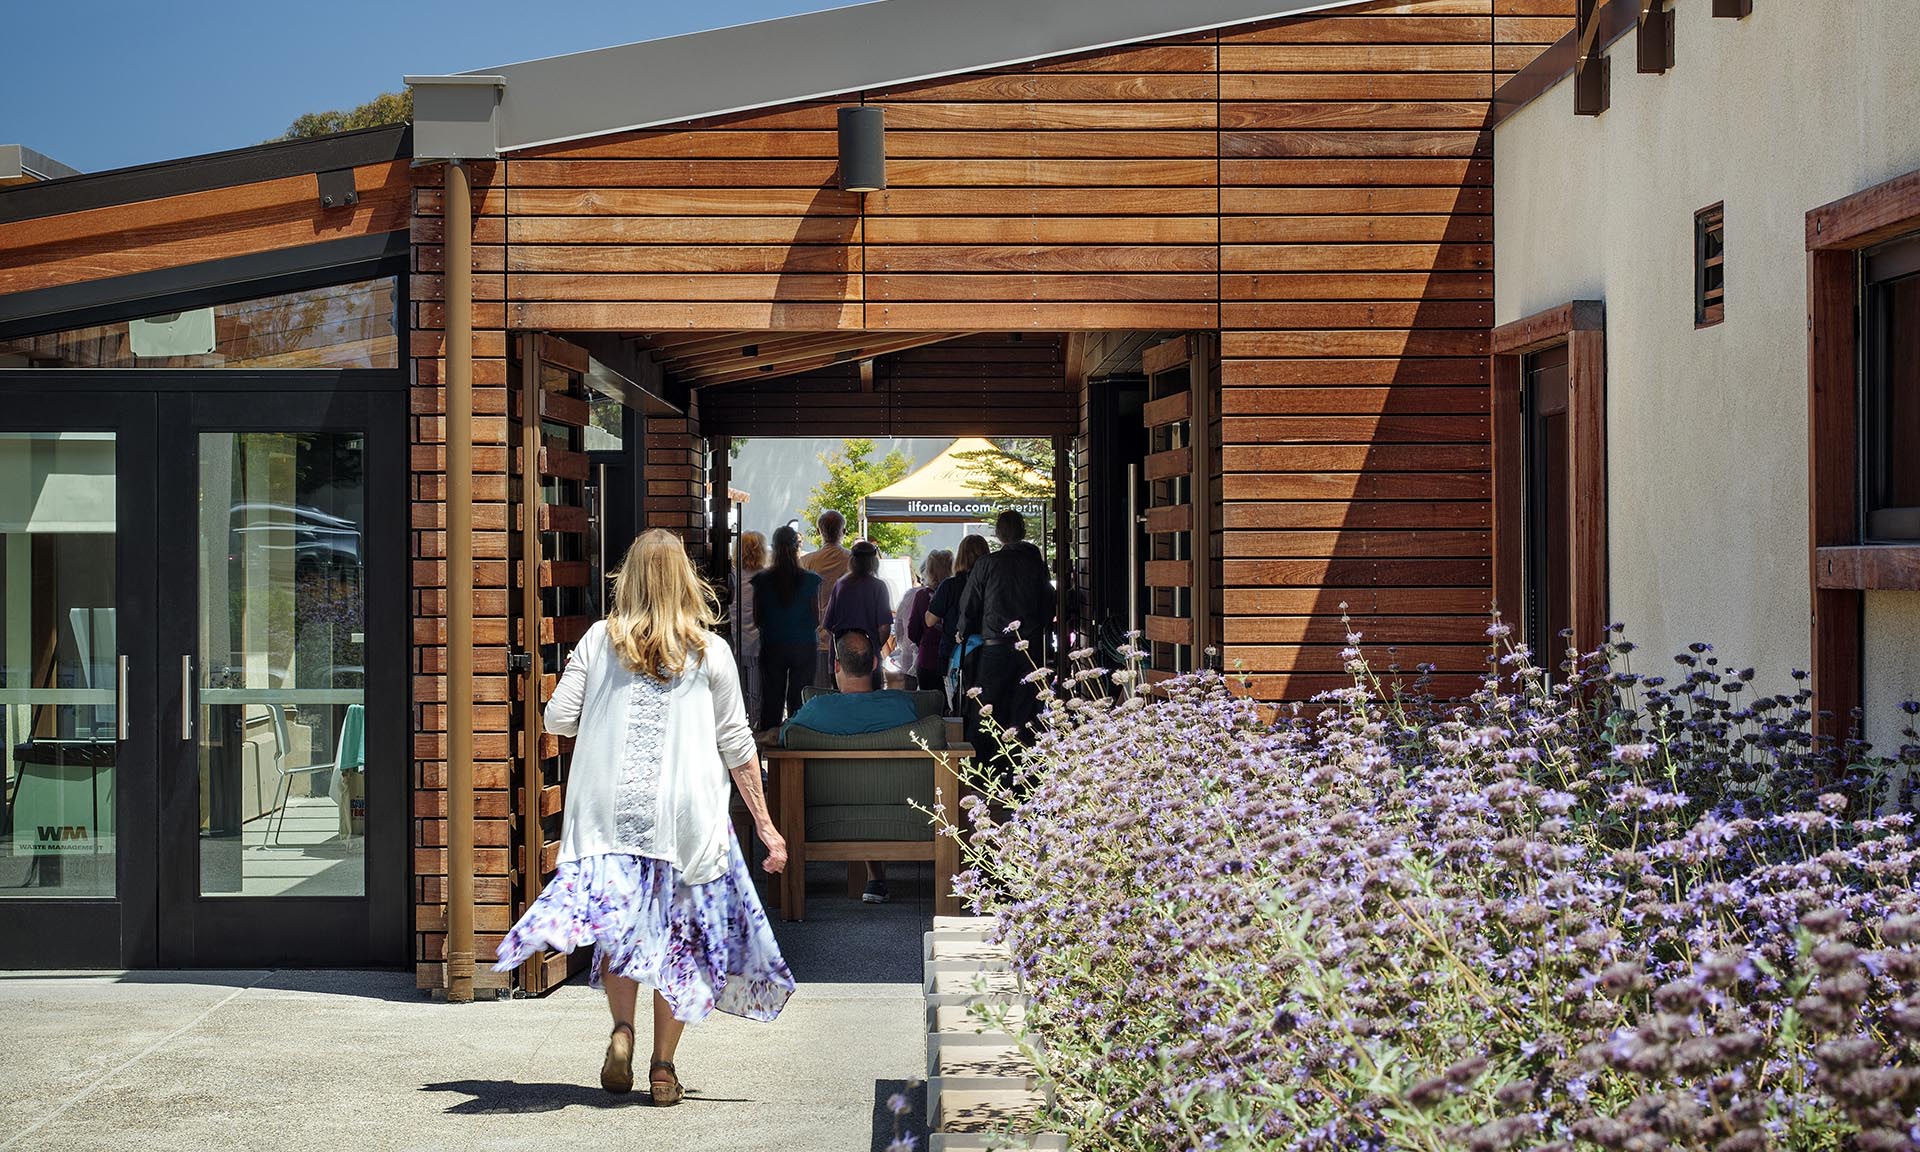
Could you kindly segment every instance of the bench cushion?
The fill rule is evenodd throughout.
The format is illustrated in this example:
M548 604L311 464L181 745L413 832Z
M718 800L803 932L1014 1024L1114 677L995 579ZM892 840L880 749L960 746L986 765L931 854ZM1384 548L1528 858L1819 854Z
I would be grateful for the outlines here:
M879 732L854 735L836 735L823 733L797 726L786 728L784 736L785 746L796 751L881 751L888 750L917 751L923 744L936 749L946 745L945 719L937 714L923 717L912 723ZM809 773L818 764L832 761L809 761Z
M809 842L887 841L929 841L934 838L930 817L903 804L873 805L816 805L809 803L806 810L806 829Z
M942 716L947 710L948 701L944 692L937 690L917 690L906 693L912 700L917 717ZM803 701L812 699L818 696L832 694L832 690L813 686L808 686L803 689Z
M934 800L933 758L919 750L923 745L937 749L946 745L945 719L936 714L887 731L856 736L834 736L796 728L787 730L787 747L813 752L902 750L900 759L837 759L817 755L806 762L805 792L807 839L829 841L872 840L929 840L933 836L928 816L914 809L911 802L930 807Z

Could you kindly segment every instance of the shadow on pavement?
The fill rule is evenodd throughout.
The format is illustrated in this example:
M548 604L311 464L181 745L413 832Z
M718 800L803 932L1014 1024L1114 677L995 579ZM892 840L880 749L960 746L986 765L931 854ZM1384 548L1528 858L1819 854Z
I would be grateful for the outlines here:
M554 1112L573 1107L612 1109L651 1106L651 1095L643 1090L616 1096L594 1086L562 1083L525 1083L509 1080L461 1080L423 1085L420 1091L461 1094L470 1098L449 1105L443 1112L450 1115L534 1114ZM710 1097L690 1088L682 1098L683 1105L696 1105L704 1103L753 1103L746 1099Z
M908 1110L898 1118L897 1135L914 1137L914 1148L928 1147L927 1094L925 1081L889 1080L875 1080L871 1148L872 1152L886 1152L896 1137L896 1119L889 1104L895 1094L905 1096Z

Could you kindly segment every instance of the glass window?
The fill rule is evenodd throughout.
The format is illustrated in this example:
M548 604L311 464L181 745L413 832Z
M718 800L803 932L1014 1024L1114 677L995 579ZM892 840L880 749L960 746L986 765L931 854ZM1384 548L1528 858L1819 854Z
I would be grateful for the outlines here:
M115 782L118 664L116 626L116 440L111 433L0 433L0 893L7 897L111 897L116 890Z
M63 368L394 368L400 365L395 279L385 278L300 291L78 329L0 341L0 365Z
M206 896L356 896L364 894L365 779L368 771L404 771L404 765L367 762L364 687L364 439L359 433L203 433L200 438L199 660L196 742L200 753L200 892Z
M1920 236L1914 236L1868 254L1865 261L1865 383L1862 408L1865 532L1868 541L1920 541Z

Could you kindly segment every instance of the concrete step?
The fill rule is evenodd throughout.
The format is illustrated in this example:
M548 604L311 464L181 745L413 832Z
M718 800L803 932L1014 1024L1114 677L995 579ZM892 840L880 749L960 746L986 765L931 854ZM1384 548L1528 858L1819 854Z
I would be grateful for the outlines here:
M1018 975L1007 969L993 969L969 965L962 969L936 969L927 975L927 990L930 995L991 994L1016 995L1021 991Z
M944 1077L990 1077L1027 1078L1037 1075L1037 1070L1031 1058L1015 1043L996 1041L990 1043L942 1044L935 1051L935 1074Z
M938 1131L950 1133L1018 1132L1032 1127L1044 1105L1044 1099L1038 1092L1005 1088L946 1088L938 1094L936 1121Z
M1037 1152L1068 1152L1068 1144L1064 1136L1052 1134L948 1133L934 1132L928 1141L928 1152Z
M1008 961L1012 958L1009 950L1003 944L990 944L967 936L930 932L925 935L923 959L929 961L958 961L965 962Z
M993 1031L993 1026L976 1020L968 1007L962 1004L947 1004L934 1007L933 1013L935 1034L978 1035ZM1024 1026L1025 1008L1023 1004L1013 1004L1006 1010L1006 1020L1009 1027L1018 1028Z
M993 927L993 918L983 916L950 916L936 915L933 919L934 930L971 931L985 932Z

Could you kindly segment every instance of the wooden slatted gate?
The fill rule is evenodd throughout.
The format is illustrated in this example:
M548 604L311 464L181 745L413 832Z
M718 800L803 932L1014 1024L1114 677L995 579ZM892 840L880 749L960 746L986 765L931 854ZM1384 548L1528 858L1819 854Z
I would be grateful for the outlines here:
M553 337L529 332L518 337L508 399L512 446L509 614L512 618L515 782L513 886L516 918L525 912L557 867L567 759L571 742L542 731L541 712L567 656L593 620L586 497L590 463L583 446L590 409L584 378L589 363L586 351ZM520 967L520 988L541 994L566 979L587 957L542 952Z
M1145 521L1148 549L1143 578L1147 595L1144 637L1149 655L1149 678L1160 679L1203 666L1206 651L1217 644L1214 566L1216 421L1213 386L1216 373L1213 335L1194 332L1145 349L1142 362L1149 390L1142 417L1149 440L1142 473L1146 486Z

